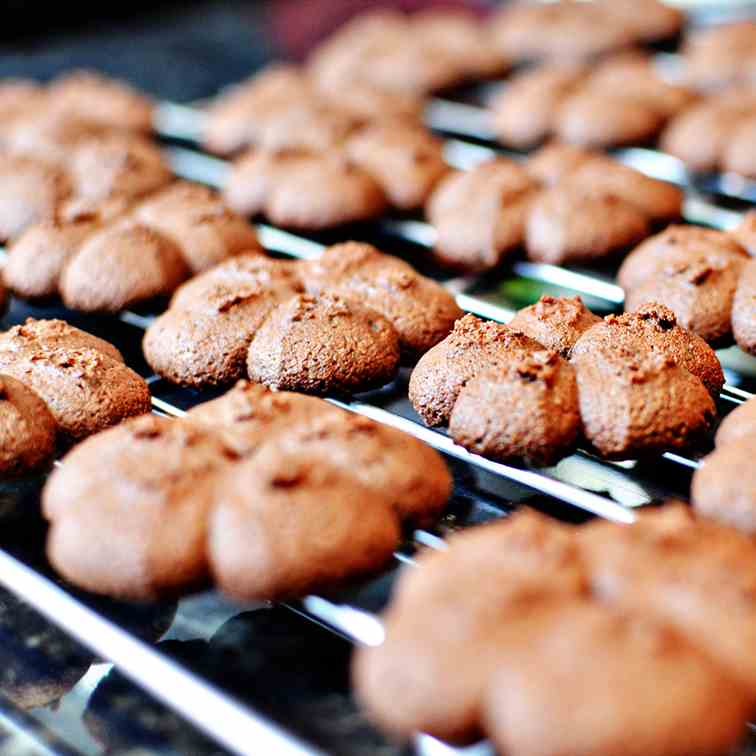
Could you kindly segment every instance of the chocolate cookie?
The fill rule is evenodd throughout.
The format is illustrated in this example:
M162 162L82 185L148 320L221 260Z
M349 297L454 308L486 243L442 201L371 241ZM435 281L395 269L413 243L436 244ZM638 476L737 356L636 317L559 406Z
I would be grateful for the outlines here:
M28 226L41 221L53 219L59 206L71 194L71 186L68 178L64 172L47 164L29 158L0 155L0 241L6 241L20 235Z
M351 242L332 246L324 251L320 257L304 264L302 274L307 288L312 294L328 291L378 312L389 321L398 333L403 361L412 363L429 349L448 335L454 323L463 313L456 304L452 295L438 283L420 275L405 262L380 252L370 245Z
M274 224L303 229L316 230L375 217L385 210L387 202L384 192L379 185L368 173L352 164L339 154L319 154L302 151L287 151L275 153L254 152L243 157L233 165L224 189L224 197L230 208L242 215L264 214Z
M134 131L146 133L152 130L153 103L147 97L124 82L103 76L95 71L82 71L69 72L52 81L48 89L47 106L59 117L75 117L109 129Z
M401 572L391 603L383 618L387 637L381 645L357 648L353 663L353 678L356 692L371 718L390 732L406 738L418 730L447 741L468 742L481 735L481 701L497 650L496 630L536 612L541 603L563 603L584 590L585 582L569 529L554 521L530 512L520 512L504 521L473 528L449 537L447 550L422 552L418 557L421 569ZM455 575L453 596L449 592L449 575ZM491 580L480 581L482 570Z
M579 338L590 328L601 321L600 317L592 313L583 303L580 297L555 297L544 294L536 304L520 309L509 323L510 328L523 333L566 358L570 356L573 347Z
M618 281L626 293L625 308L631 311L648 302L659 302L673 310L680 325L715 344L726 341L731 331L730 321L737 282L747 261L747 255L731 235L704 228L672 226L641 244L628 256L618 271Z
M554 130L556 137L565 142L591 147L612 147L649 142L660 130L664 121L663 116L655 106L641 98L628 96L620 92L610 92L589 88L569 97L561 104L555 117Z
M481 371L461 388L449 420L449 431L455 442L476 453L501 461L522 460L534 465L550 465L573 450L580 427L577 385L573 368L554 351L539 351L528 354L514 354L509 362Z
M166 186L172 178L172 173L159 148L144 138L128 135L113 134L101 138L84 140L74 147L66 162L66 167L72 179L74 195L91 202L100 202L111 197L122 196L128 198L137 198Z
M17 240L10 245L3 270L3 278L10 288L21 297L32 299L52 297L57 293L61 274L66 264L80 249L85 239L96 230L97 224L90 219L75 222L45 221L29 227Z
M345 146L346 153L352 162L366 171L380 184L392 205L401 210L413 210L422 207L438 182L450 169L444 159L442 141L418 124L384 121L362 129L349 139Z
M409 398L414 408L428 425L439 425L447 422L459 395L464 386L483 370L537 351L542 351L542 346L538 342L499 323L479 319L468 313L455 323L452 333L430 350L420 359L412 373L409 384Z
M170 239L147 227L128 221L110 226L90 235L65 267L60 278L60 294L66 306L77 310L114 312L143 301L171 294L188 274L188 269L179 249Z
M311 437L317 439L318 448L327 454L328 464L349 470L366 487L379 491L390 491L393 508L404 518L418 525L427 525L442 509L451 491L451 478L440 456L429 447L412 437L388 426L378 424L358 415L347 415L341 410L316 398L289 392L273 392L258 384L240 380L233 389L218 399L198 405L188 413L189 419L221 434L225 443L242 456L248 456L273 437L291 437L292 428L298 428L297 437L304 441Z
M588 542L601 546L634 534L637 529L601 522L606 538L582 537L582 529L568 527L529 512L520 512L502 522L473 529L451 538L447 549L419 555L420 570L403 571L384 619L385 637L383 644L358 648L352 665L355 687L371 718L391 733L407 738L417 730L456 744L489 734L502 752L521 755L567 752L594 754L621 753L665 756L725 751L739 740L753 699L748 687L720 656L709 653L719 634L701 643L698 618L691 618L690 636L685 622L688 603L662 605L660 599L674 597L674 570L661 563L659 591L654 583L654 567L663 554L650 559L640 552L637 562L649 580L638 583L638 597L655 596L645 606L633 607L626 591L602 592L603 555L588 549ZM717 581L722 547L710 555L701 547L710 533L719 546L733 542L729 530L691 522L699 552L688 552L674 566L688 564L700 584L692 589L679 574L680 589L695 599L704 580ZM731 706L713 727L702 733L695 723L708 710L710 695L728 695ZM650 679L658 683L664 694L632 713L632 731L625 730L627 695L645 701ZM545 710L553 721L565 721L557 736L530 725ZM744 548L744 538L727 550L747 565L755 564L753 545ZM589 714L578 717L560 693L573 688L579 692L580 710ZM697 687L695 696L686 700L675 694L681 676ZM654 518L648 521L663 548L668 527ZM595 685L585 686L586 659L596 660ZM620 573L616 579L633 587L636 573ZM722 620L721 612L713 612L708 598L708 618ZM449 575L454 575L455 591L449 593ZM659 699L664 701L662 719L659 714ZM482 570L492 579L480 582ZM611 572L611 551L605 550Z
M78 440L118 423L129 417L149 412L151 407L151 398L147 384L140 376L123 364L116 349L98 339L58 321L27 321L26 325L14 327L0 336L0 370L28 386L45 401L66 441Z
M580 86L586 74L584 67L547 65L526 70L522 73L513 77L490 103L493 127L498 138L503 144L524 149L539 143L552 133L556 115L562 102Z
M590 261L603 258L621 251L645 237L649 230L648 218L636 205L612 194L594 194L583 189L581 185L569 186L561 184L540 194L532 203L525 227L525 244L529 259L552 264Z
M756 400L751 399L738 406L727 415L720 424L716 436L716 443L717 447L736 442L756 434Z
M203 584L211 574L225 591L238 598L272 599L321 590L384 566L400 542L402 520L425 522L441 510L452 482L438 455L411 438L313 399L286 393L278 395L244 383L227 396L181 420L146 415L84 442L71 452L47 484L43 497L44 513L51 523L47 555L59 571L72 582L95 592L140 599L183 593ZM83 531L98 542L88 549L81 548ZM247 446L226 443L234 436L239 440L248 431ZM435 475L432 484L420 479L429 468ZM107 492L105 498L91 493L98 488ZM105 469L110 485L102 489Z
M145 334L143 344L144 355L151 368L160 375L176 383L193 386L228 384L243 376L250 341L267 316L277 305L302 291L302 283L283 266L270 266L264 257L258 266L256 256L234 259L193 279L186 288L178 291L170 308L153 322ZM224 280L217 270L235 270L238 277ZM238 261L243 261L246 270L242 271Z
M683 191L671 183L650 177L634 169L608 157L596 154L594 158L579 164L565 176L561 186L578 188L583 192L598 195L613 195L635 206L654 222L667 222L678 219L682 213Z
M246 220L226 208L218 195L198 185L179 182L144 201L136 210L135 216L140 222L152 227L175 243L192 273L198 273L242 252L262 251L253 228Z
M99 434L72 449L50 478L43 492L43 512L51 524L46 551L53 566L68 580L88 590L124 598L146 599L173 595L204 583L208 578L206 546L207 513L213 498L212 476L229 464L230 453L215 435L188 424L149 414Z
M683 634L656 618L628 612L612 612L587 602L577 602L554 611L535 627L522 631L517 641L503 651L486 691L483 719L493 741L502 753L523 756L572 752L592 756L618 752L630 756L685 756L692 753L714 753L726 751L742 738L742 720L749 710L748 695L733 677ZM709 729L696 726L710 709L710 701L729 695L728 704ZM541 716L555 725L544 729L535 724ZM627 700L638 702L628 714ZM679 696L681 684L691 695ZM565 701L565 690L574 691ZM653 679L652 696L647 685Z
M521 245L525 223L537 186L520 165L503 157L482 164L469 171L452 173L440 182L426 204L426 213L437 234L435 254L444 263L470 270L479 270L495 267L508 254Z
M397 333L388 321L374 311L328 294L317 297L298 295L276 307L259 326L250 343L247 359L247 371L252 380L276 389L295 390L313 394L349 394L383 385L395 377L399 364L399 342Z
M732 330L737 343L745 351L756 354L756 261L752 260L743 267L741 276L738 283L732 307Z
M650 350L670 358L699 379L715 398L724 384L724 373L717 357L712 349L701 337L689 332L678 324L675 314L663 305L649 304L621 316L611 315L585 333L577 342L573 350L573 356L581 356L588 360L592 354L601 353L606 342L610 349L617 348L630 353Z
M737 90L710 97L683 111L672 120L661 135L660 145L663 150L681 159L691 168L698 171L714 171L720 166L724 155L743 121L756 113L756 99L753 95L743 94Z
M46 404L36 393L16 379L6 375L0 375L0 475L12 475L34 469L51 457L54 450L57 425Z

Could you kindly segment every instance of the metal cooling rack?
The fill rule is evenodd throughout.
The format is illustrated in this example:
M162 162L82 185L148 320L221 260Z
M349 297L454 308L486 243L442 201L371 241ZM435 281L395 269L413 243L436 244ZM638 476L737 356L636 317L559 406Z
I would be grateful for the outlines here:
M509 502L523 500L561 517L580 518L582 512L629 524L635 519L634 508L687 492L691 471L699 464L695 455L667 454L651 467L641 462L606 462L579 451L552 468L536 470L494 462L459 447L443 432L422 426L406 399L406 374L388 387L337 405L408 432L445 454L457 474L457 490L465 476L466 511L455 516L453 528L507 513ZM0 549L0 583L83 644L117 666L125 675L230 751L246 754L320 754L319 750L176 661L138 639L112 619L88 607L79 598L13 554ZM287 606L355 643L378 644L383 639L383 627L371 604L352 592L339 599L312 595ZM619 158L651 174L686 185L685 219L727 229L736 223L740 215L705 198L705 186L686 173L669 157L650 150L625 150ZM613 310L621 306L624 295L605 273L516 261L509 270L518 277L579 292ZM488 293L481 278L469 277L444 281L463 310L506 323L514 312ZM435 100L429 110L429 121L439 130L485 140L480 107ZM193 149L174 146L165 148L177 175L218 187L228 164ZM753 386L756 359L722 353L729 380L718 402L723 413L752 396L743 386ZM201 110L166 103L158 109L157 130L165 138L195 141L201 130ZM361 231L422 249L433 245L433 228L418 220L387 218ZM273 252L299 258L313 257L323 249L323 242L264 224L257 225L262 245ZM209 396L171 386L156 376L148 376L154 411L176 417ZM448 521L435 530L416 530L395 554L397 565L413 565L415 552L427 548L443 548ZM446 140L446 155L451 163L464 168L503 150L458 139ZM491 753L486 744L454 750L431 738L419 734L414 747L426 756ZM127 341L136 342L155 314L128 311L119 314L120 323L132 329ZM732 197L733 184L720 176L717 187L726 184ZM83 326L82 315L71 314Z

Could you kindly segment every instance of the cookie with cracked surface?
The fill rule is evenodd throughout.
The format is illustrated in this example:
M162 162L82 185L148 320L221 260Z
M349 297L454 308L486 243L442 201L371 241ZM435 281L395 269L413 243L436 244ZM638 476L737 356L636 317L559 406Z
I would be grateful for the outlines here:
M55 445L57 424L44 401L33 391L21 382L9 376L0 374L0 472L3 476L19 474L35 469L51 458Z
M382 187L392 205L400 210L412 210L422 207L437 184L450 169L443 156L443 142L420 124L385 121L380 121L357 132L346 142L344 149L350 160L370 174Z
M525 227L525 244L528 256L532 260L552 264L587 261L604 258L620 252L645 237L649 230L648 219L641 210L626 200L611 194L595 194L584 191L581 186L571 187L558 185L538 196L532 203Z
M249 344L255 333L268 315L277 305L302 292L302 284L285 264L276 266L264 257L253 255L234 258L198 276L176 292L170 308L156 319L146 331L143 341L143 352L150 367L161 376L181 385L198 386L229 384L244 376Z
M592 313L584 304L579 296L571 297L555 297L548 295L543 295L536 304L518 310L514 317L508 324L510 328L523 333L566 358L570 356L573 347L580 337L590 328L601 321L600 317Z
M116 424L127 418L151 411L151 398L147 383L123 363L118 352L111 345L103 346L101 340L58 321L28 321L24 326L17 326L0 336L0 370L25 384L45 401L66 441L78 440Z
M409 383L409 398L414 408L428 425L439 425L447 422L459 395L464 386L483 370L511 360L517 356L542 351L542 345L529 337L499 323L482 320L468 313L456 322L451 333L422 357L413 371Z
M384 192L372 176L337 153L318 154L301 150L290 150L276 153L252 152L240 158L232 167L224 188L224 198L231 209L245 216L261 213L274 223L295 228L316 230L376 217L386 209L387 200Z
M738 282L732 307L732 327L735 340L742 349L752 354L756 354L756 261L752 260L743 267L741 276Z
M317 258L302 265L302 274L307 290L313 294L328 291L373 309L389 320L398 333L403 361L411 363L448 335L455 321L463 315L451 294L438 283L417 273L409 264L392 256L383 254L371 245L352 242L331 246Z
M455 402L449 421L449 431L455 442L476 453L499 461L522 460L533 465L550 465L573 450L580 428L578 394L574 369L554 351L537 351L523 355L515 355L507 363L482 371L464 385Z
M250 379L276 389L291 390L317 394L349 394L382 386L394 377L399 367L399 342L397 333L388 321L375 311L329 294L317 296L298 295L274 308L257 329L250 343L247 358L247 371Z
M170 295L190 273L179 249L170 239L147 227L128 220L101 229L86 239L79 250L65 265L60 278L60 293L64 303L70 308L90 312L114 312L143 301Z
M724 383L724 373L715 352L702 338L680 326L673 311L662 304L647 304L634 311L620 315L609 315L585 333L576 343L571 356L589 359L592 353L601 353L605 347L621 349L628 353L650 350L670 358L700 380L713 396L717 396Z
M451 266L473 271L493 268L522 244L527 216L538 189L537 185L524 168L512 161L502 158L486 162L466 172L453 172L440 182L426 204L426 213L437 234L434 253L441 261Z
M219 195L196 185L180 182L169 187L144 201L135 211L135 218L171 239L178 247L191 272L196 274L241 253L262 252L256 233L247 220L233 212L224 205Z

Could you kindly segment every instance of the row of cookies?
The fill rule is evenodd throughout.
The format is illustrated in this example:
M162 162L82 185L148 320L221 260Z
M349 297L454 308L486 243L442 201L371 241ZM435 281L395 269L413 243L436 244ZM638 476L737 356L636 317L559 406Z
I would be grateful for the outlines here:
M98 212L86 212L69 219L55 218L30 225L9 247L3 273L4 281L14 293L23 298L40 299L60 294L67 307L84 311L116 311L153 298L169 296L186 278L242 252L262 254L255 231L248 222L228 209L216 193L198 184L178 182L164 186L139 199L120 195Z
M646 305L633 312L601 319L589 312L580 300L547 297L517 313L509 325L479 319L470 314L456 322L453 332L420 359L409 380L409 401L427 425L447 425L453 440L472 451L497 460L521 459L533 464L548 465L573 452L580 440L601 457L620 459L643 457L690 446L705 438L717 414L714 400L725 382L722 368L713 350L699 337L678 326L673 312L662 305Z
M679 324L715 346L728 345L734 339L747 352L756 353L756 260L748 255L756 250L755 213L749 213L732 233L695 226L671 226L642 243L627 256L618 271L617 280L625 292L625 309L631 311L648 302L662 303L674 311Z
M109 343L58 320L29 320L22 325L15 326L0 335L0 473L4 475L24 472L50 460L57 443L64 446L80 440L131 417L149 412L151 408L151 396L146 382L125 364L119 351Z
M667 82L659 75L651 58L636 52L609 58L596 66L548 64L529 68L511 78L489 103L492 128L501 144L521 149L527 149L551 138L567 143L606 148L630 144L645 144L658 136L667 122L689 106L697 97L693 89Z
M591 261L620 253L650 235L654 227L680 218L684 193L676 186L650 177L607 156L579 147L555 144L544 147L522 164L502 157L487 161L467 171L455 171L442 180L426 204L426 216L436 231L435 254L444 263L467 270L485 270L496 266L509 254L524 246L529 259L554 264Z
M756 547L749 536L692 514L685 506L670 503L661 509L641 514L633 526L598 521L582 526L567 525L527 510L451 537L447 549L419 555L417 568L403 571L384 618L384 643L358 648L353 661L353 678L358 695L372 719L390 733L405 739L420 731L459 744L489 735L498 752L514 756L555 756L569 753L584 756L681 756L732 753L743 737L756 703L756 670L751 653L756 632Z
M157 189L170 181L171 174L158 149L146 137L151 125L152 103L125 84L93 74L78 72L61 78L44 87L31 82L10 80L0 84L0 242L15 238L31 223L58 218L72 218L97 208L104 203L117 205Z
M245 600L290 597L336 586L385 567L402 541L402 526L425 526L437 520L451 492L451 477L439 453L404 433L340 409L320 399L285 392L275 393L258 385L242 382L218 399L196 406L181 420L147 414L92 437L67 453L43 490L43 511L50 524L47 552L52 565L73 584L94 592L123 598L150 599L185 593L213 581L227 594Z
M239 255L192 279L175 292L168 310L157 318L144 334L143 351L153 371L172 382L196 387L227 384L245 376L275 388L320 393L353 393L382 385L394 378L401 362L411 363L444 338L462 313L451 294L439 284L418 274L406 263L366 244L348 243L333 246L309 262L276 260L257 255Z

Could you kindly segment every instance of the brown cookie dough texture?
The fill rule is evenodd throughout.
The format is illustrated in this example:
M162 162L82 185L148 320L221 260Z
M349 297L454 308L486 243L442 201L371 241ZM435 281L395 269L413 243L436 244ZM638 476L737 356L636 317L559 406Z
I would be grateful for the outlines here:
M183 182L177 183L145 200L135 211L135 218L171 239L180 249L184 260L194 275L241 253L263 252L253 227L244 219L227 208L218 194L202 186Z
M392 206L402 210L413 210L422 207L435 186L449 170L443 156L443 142L424 128L416 124L384 121L361 130L347 141L344 149L350 160L370 174L383 188Z
M136 419L85 442L68 455L44 491L44 511L51 524L47 555L66 579L95 592L140 599L187 592L213 578L224 591L243 600L289 597L332 586L384 567L400 543L402 521L431 521L444 509L452 481L439 455L414 439L363 418L354 417L319 400L285 392L280 394L243 382L223 397L193 410L184 421L150 416ZM98 534L91 548L82 548L82 517L88 522L88 540Z
M550 465L572 452L580 429L580 420L577 385L573 368L556 352L543 350L524 355L515 355L505 364L484 370L464 385L457 398L449 420L449 431L455 442L474 452L500 461L521 460L533 465Z
M372 309L390 321L398 333L403 362L412 363L447 336L454 324L463 314L451 294L437 283L417 273L408 263L380 252L370 245L351 242L332 246L325 250L320 257L304 264L302 274L308 291L317 294L328 291Z
M298 295L276 307L257 330L250 343L247 361L247 371L251 380L278 389L301 391L312 394L348 394L381 386L390 381L398 370L400 353L398 336L392 325L376 312L335 296L325 294L318 297Z
M521 245L528 212L538 187L521 166L509 160L501 158L484 163L469 171L452 173L440 182L426 205L427 217L436 230L435 254L444 263L470 270L481 270L494 267L502 261L506 255Z
M569 357L576 342L587 330L601 321L600 317L592 313L584 304L579 296L569 298L544 295L536 304L520 309L508 325L512 329L523 333L566 358Z
M240 255L192 279L177 291L168 310L148 329L143 344L147 361L156 372L174 382L196 386L228 383L246 374L272 385L319 392L359 390L390 379L396 372L399 357L411 362L445 337L461 313L452 296L436 283L417 274L410 266L365 244L349 243L328 248L319 259L308 262L282 262L255 255Z
M124 364L119 352L107 342L70 326L61 321L37 321L30 319L0 335L0 371L22 382L45 401L65 440L77 440L116 424L129 417L150 411L151 402L149 390L144 380Z
M0 155L0 241L6 241L17 237L29 226L35 223L53 219L59 206L72 192L71 184L65 172L51 165L29 158Z
M680 216L683 196L679 188L647 176L598 153L570 145L547 145L528 160L524 167L504 159L492 160L464 173L457 172L442 180L426 205L426 213L436 232L436 255L445 262L471 271L495 267L511 251L524 244L530 258L542 262L558 264L595 259L618 253L646 236L652 224L675 219ZM549 188L540 192L543 183Z
M602 456L613 458L632 458L690 446L702 438L710 427L717 412L710 391L719 389L725 380L715 355L703 342L677 326L673 313L665 308L650 305L639 312L618 316L609 316L586 332L578 341L573 349L571 360L577 374L581 418L585 437Z
M558 185L536 197L531 206L525 229L525 243L529 259L552 264L590 261L618 253L644 238L650 232L647 216L633 204L612 194L596 194L594 189L585 190L581 185L572 186Z
M505 144L520 148L533 146L551 135L563 142L587 146L606 147L647 142L657 135L667 120L692 102L694 98L692 91L663 81L656 72L650 58L637 53L614 56L590 71L586 66L549 64L527 70L515 77L491 103L492 121L498 137Z
M310 152L290 150L276 153L262 152L249 153L233 164L224 189L224 198L231 209L242 215L264 214L270 221L278 225L311 230L322 229L346 223L374 218L385 210L387 202L384 192L372 176L339 154L331 153L319 154Z
M756 22L752 20L745 20L734 23L717 25L701 30L689 36L683 48L684 76L695 85L707 88L715 88L727 84L750 83L756 71Z
M586 72L581 66L562 66L554 65L537 67L514 76L492 100L490 106L493 127L498 138L503 143L521 149L529 148L541 142L553 132L553 124L561 103L581 85Z
M756 400L750 399L731 411L720 424L716 436L716 444L718 448L727 444L736 443L749 436L756 436Z
M674 311L680 325L715 345L725 343L731 338L733 309L737 286L748 260L747 255L731 235L712 230L693 227L670 226L663 232L645 241L626 258L618 273L618 281L626 293L625 308L631 311L648 302L662 303Z
M742 349L756 355L756 260L752 260L743 268L733 302L732 317L732 327L735 340Z
M531 512L521 512L495 524L479 527L449 539L449 549L420 555L421 569L403 572L384 620L386 635L383 645L358 648L352 667L356 690L370 717L390 732L406 738L419 730L444 740L464 743L487 734L501 752L518 756L570 753L593 754L621 753L630 756L683 756L726 751L739 741L753 701L753 690L727 662L722 648L740 632L739 622L731 621L724 634L710 631L712 623L734 615L712 610L711 587L719 579L735 589L725 599L731 610L737 602L737 585L748 582L737 575L727 578L722 568L726 561L755 565L753 544L728 529L690 519L679 531L695 549L676 547L667 510L644 516L634 528L605 523L585 528L568 527ZM710 716L710 696L727 696L727 706L709 728L699 728L700 717ZM601 591L602 577L621 561L628 566L614 578L622 590ZM622 544L626 534L627 545L616 560L606 544ZM541 727L543 714L560 725L553 733ZM681 679L695 691L691 696L679 696ZM689 603L673 599L682 592L696 604L688 617ZM704 547L708 536L719 545L712 554ZM747 655L746 638L741 634L738 653ZM684 579L686 565L695 576L690 583ZM626 714L629 699L636 701L634 712ZM449 575L454 575L455 590L449 593ZM664 558L672 551L674 566ZM480 582L482 571L492 579ZM635 606L634 595L646 601Z
M128 222L101 229L86 239L73 258L69 260L60 277L60 293L64 303L70 308L85 311L117 311L136 303L171 294L189 273L180 250L170 239L147 227Z
M542 346L538 342L499 323L482 320L468 313L456 322L451 333L422 357L413 371L409 383L409 398L414 408L428 425L439 425L448 422L457 399L464 386L483 370L541 350Z
M5 475L15 474L34 469L51 457L55 444L57 425L46 404L35 392L16 379L6 375L0 375L0 474Z
M751 87L734 87L721 93L714 94L684 110L671 121L661 136L660 143L662 149L681 159L691 168L698 171L729 170L751 177L756 176L756 168L753 164L753 145L754 119L756 115L756 91Z

